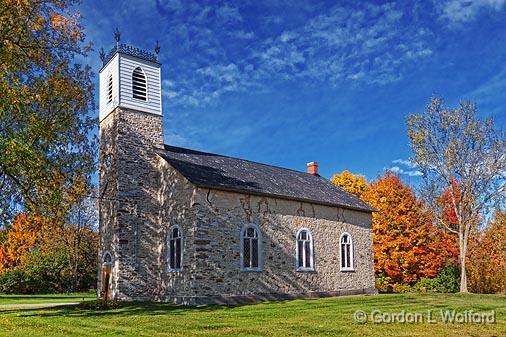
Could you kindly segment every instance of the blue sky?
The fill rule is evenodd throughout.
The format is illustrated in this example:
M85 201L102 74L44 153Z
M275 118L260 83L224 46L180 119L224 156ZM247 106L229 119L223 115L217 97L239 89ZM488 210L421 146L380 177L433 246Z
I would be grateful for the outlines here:
M288 1L280 0L235 2L172 0L138 0L116 1L104 0L83 3L80 8L88 41L92 42L96 51L113 47L113 30L118 26L124 43L151 50L159 39L161 47L162 78L165 143L233 156L304 171L308 161L319 161L321 175L328 177L345 169L373 179L391 167L408 182L417 183L416 169L407 160L410 154L405 123L408 113L423 111L432 95L441 95L450 107L468 99L477 102L481 117L493 117L500 128L506 126L506 0L365 2L361 1ZM98 52L93 52L87 60L97 73L100 66Z

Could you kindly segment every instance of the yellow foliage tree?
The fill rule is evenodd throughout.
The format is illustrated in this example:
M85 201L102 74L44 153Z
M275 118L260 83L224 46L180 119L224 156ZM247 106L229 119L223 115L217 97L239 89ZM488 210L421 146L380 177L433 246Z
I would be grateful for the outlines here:
M468 270L470 287L473 292L484 293L506 293L506 211L496 211L494 215L494 220L480 233L471 240L468 254L469 266Z
M331 179L332 183L337 186L353 194L358 197L362 197L363 193L367 191L368 186L364 177L359 175L355 175L344 169L340 174L334 174Z

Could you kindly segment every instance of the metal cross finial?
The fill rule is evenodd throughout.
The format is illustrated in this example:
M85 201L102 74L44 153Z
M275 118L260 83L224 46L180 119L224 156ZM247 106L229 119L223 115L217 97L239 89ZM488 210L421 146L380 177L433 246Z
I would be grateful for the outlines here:
M160 50L160 45L158 39L156 42L155 48L154 50L156 54L159 54Z
M100 57L100 59L101 59L104 64L105 62L105 56L106 58L105 52L103 48L101 48L99 53Z
M117 43L118 44L120 40L120 35L121 35L119 30L117 27L114 33L114 37Z

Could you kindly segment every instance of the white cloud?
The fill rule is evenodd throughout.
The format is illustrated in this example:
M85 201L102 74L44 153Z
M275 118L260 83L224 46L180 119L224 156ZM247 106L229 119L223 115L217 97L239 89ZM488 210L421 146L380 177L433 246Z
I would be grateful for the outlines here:
M415 176L421 176L423 175L422 172L421 172L417 170L405 170L397 166L394 166L389 168L390 170L391 171L397 174L402 175L407 175L412 177Z
M402 168L396 165L394 166L388 167L389 170L397 174L402 175L406 175L412 177L421 176L424 174L415 168L418 166L414 163L408 160L402 159L397 159L392 161L392 164L400 164L400 165L405 167L406 168Z
M399 80L407 64L412 63L422 58L429 57L432 53L428 39L430 34L428 30L406 27L399 29L404 14L392 4L378 5L369 4L354 10L339 5L335 6L326 13L309 19L304 25L289 31L285 30L278 36L265 40L248 61L259 64L259 71L265 74L279 74L281 79L300 79L315 83L328 82L332 85L347 79L380 85Z
M287 81L296 81L316 86L335 86L345 83L380 86L400 80L407 70L422 59L430 57L432 53L430 41L432 34L429 30L415 25L405 26L405 13L395 4L360 4L355 9L338 3L323 14L310 16L299 25L272 35L255 34L245 23L239 8L227 5L214 8L194 3L187 10L179 9L180 13L170 20L170 31L173 36L178 36L179 49L189 51L198 50L198 54L189 60L181 59L180 68L187 68L173 79L178 84L163 93L176 104L203 106L213 103L226 93L250 90L263 90L266 84ZM230 43L230 39L221 39L220 33L231 37L241 50L240 58L231 55L225 43ZM217 23L210 18L212 13L216 13ZM220 25L235 23L224 30Z
M477 15L483 10L498 11L502 9L506 2L506 0L449 0L442 2L438 2L438 7L440 11L440 17L445 20L449 21L449 23L457 26L470 21L474 20Z
M243 20L238 8L232 7L228 6L230 5L224 5L226 6L219 7L216 11L216 16L221 20L225 22L241 21Z
M406 166L410 168L416 168L417 166L417 165L409 160L401 159L397 159L392 161L392 163L396 164L400 164Z

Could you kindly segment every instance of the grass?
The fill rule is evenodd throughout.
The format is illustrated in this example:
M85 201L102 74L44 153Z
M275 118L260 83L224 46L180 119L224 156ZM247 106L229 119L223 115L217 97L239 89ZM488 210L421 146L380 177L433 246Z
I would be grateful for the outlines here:
M355 296L333 298L300 300L266 303L254 305L229 307L209 306L189 308L164 304L142 303L125 304L116 309L104 311L88 309L84 306L78 308L29 310L25 309L0 311L0 336L57 336L61 335L80 336L117 336L121 335L142 336L340 336L506 336L506 295L442 294L395 294L393 295ZM362 310L369 314L374 310L390 313L404 311L426 314L429 309L434 310L434 317L438 323L396 324L355 323L353 315L356 310ZM439 309L460 311L471 310L478 312L496 310L496 323L492 324L443 324L439 316Z
M96 293L94 290L89 292L62 294L38 295L0 295L0 305L30 304L47 303L66 303L73 302L94 301L96 298Z

